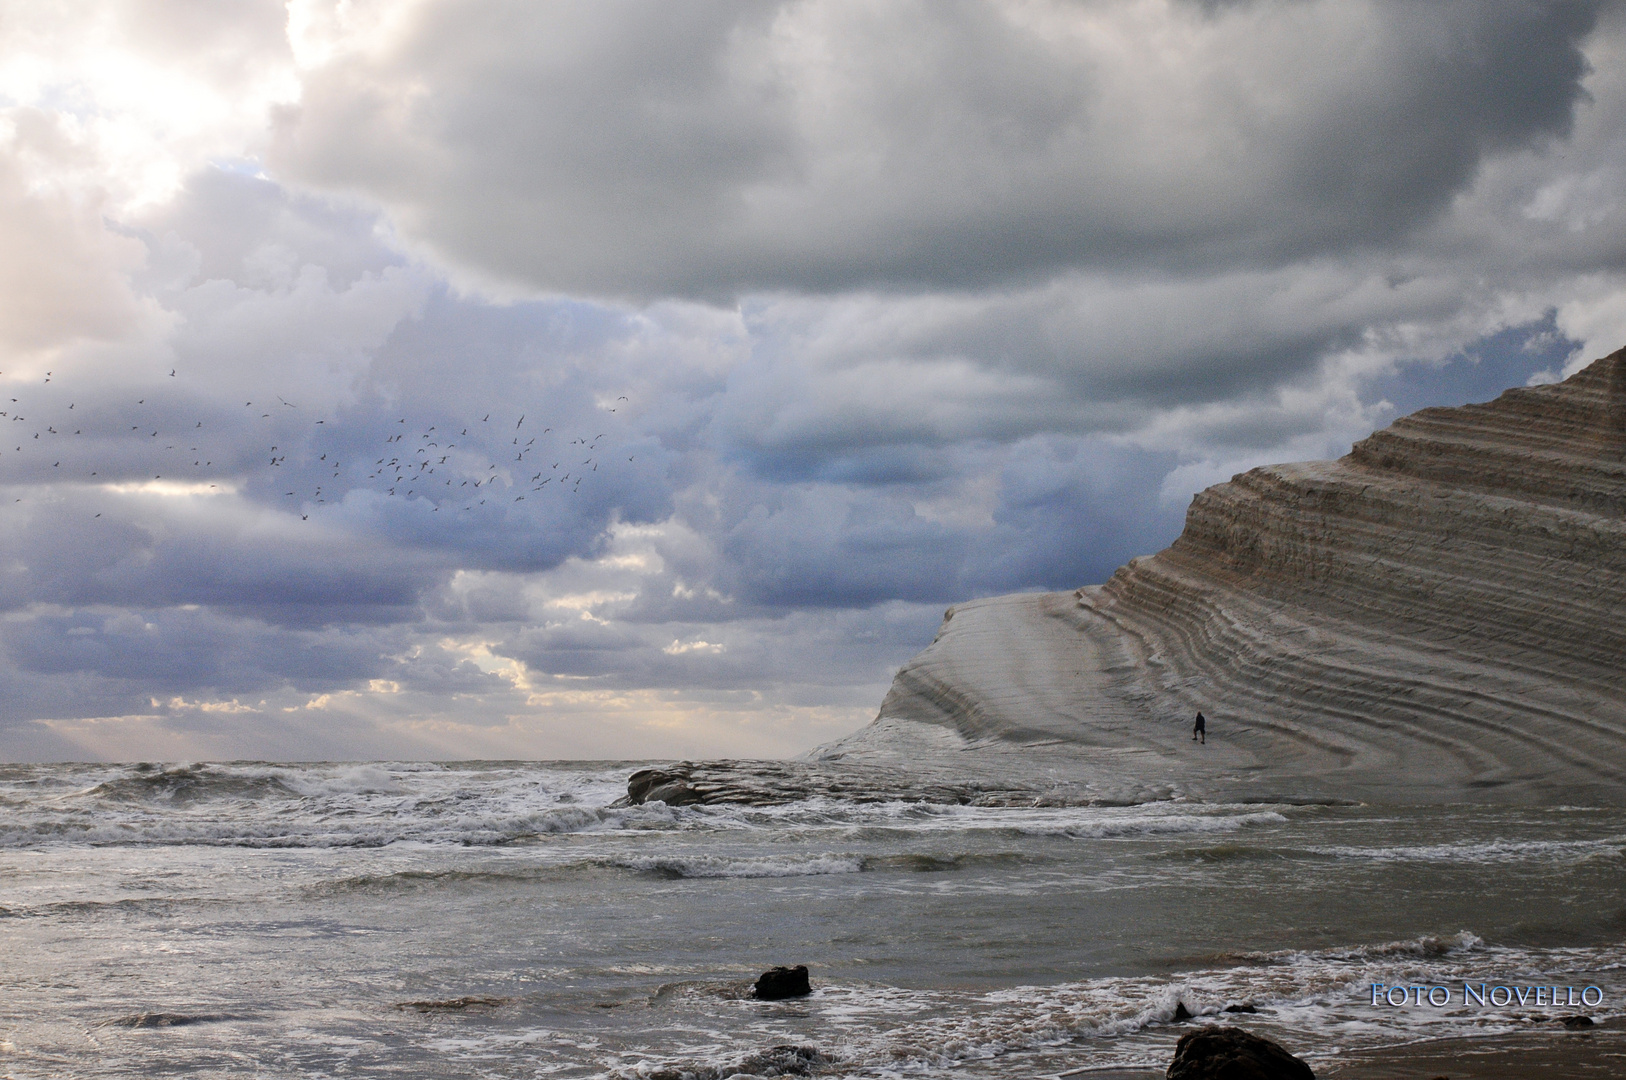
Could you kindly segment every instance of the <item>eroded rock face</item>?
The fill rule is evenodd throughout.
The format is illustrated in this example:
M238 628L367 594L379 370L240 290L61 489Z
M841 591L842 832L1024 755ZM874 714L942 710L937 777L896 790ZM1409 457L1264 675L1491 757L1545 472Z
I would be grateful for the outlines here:
M1160 554L1134 559L1105 584L1071 593L1002 597L955 606L933 645L899 672L876 726L829 749L850 759L882 759L909 724L948 727L970 742L1061 746L1084 773L1170 782L1178 793L1419 800L1621 802L1626 793L1626 353L1624 349L1557 385L1512 389L1491 403L1420 411L1367 438L1341 460L1256 468L1195 497L1181 538ZM1190 746L1191 719L1199 709L1208 717L1207 746Z
M628 802L635 805L659 801L671 806L689 805L703 801L702 795L689 785L689 773L681 768L675 769L648 768L633 773L628 780Z
M1063 791L1059 800L1050 785L1036 785L1018 780L989 782L960 777L935 779L928 770L909 770L854 763L730 759L717 761L681 762L639 770L630 776L624 806L660 801L674 807L695 804L765 806L818 797L858 803L902 801L963 805L1031 806L1051 801L1067 801Z
M1239 1029L1210 1026L1182 1036L1176 1046L1176 1053L1167 1071L1168 1080L1314 1080L1314 1073L1307 1064L1290 1054L1278 1043Z

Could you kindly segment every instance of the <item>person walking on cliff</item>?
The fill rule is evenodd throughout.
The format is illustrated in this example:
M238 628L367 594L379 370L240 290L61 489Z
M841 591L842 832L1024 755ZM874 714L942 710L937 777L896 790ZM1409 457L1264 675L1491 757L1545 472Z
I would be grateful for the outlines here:
M1200 741L1204 746L1206 743L1206 722L1203 714L1199 711L1196 716L1194 727L1193 741Z

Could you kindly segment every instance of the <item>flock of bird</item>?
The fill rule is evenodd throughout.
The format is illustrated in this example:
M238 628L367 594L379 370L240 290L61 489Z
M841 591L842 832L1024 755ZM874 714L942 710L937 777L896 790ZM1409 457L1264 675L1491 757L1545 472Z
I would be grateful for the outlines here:
M105 400L79 411L80 401L66 400L59 382L48 392L56 373L47 371L36 395L0 376L0 386L11 391L0 397L0 482L20 468L39 479L74 478L83 483L114 484L136 480L131 462L146 461L153 481L181 482L190 480L210 490L235 480L261 482L266 494L280 500L299 500L288 508L306 522L318 506L342 499L343 493L363 486L391 499L428 501L434 513L446 508L468 513L494 502L520 503L550 490L577 494L605 462L607 432L564 437L550 426L526 428L527 414L522 411L511 427L489 411L476 420L409 425L405 415L392 422L400 427L382 439L383 455L368 461L362 438L327 417L305 420L298 405L274 394L276 404L246 400L242 407L267 449L255 456L242 441L243 427L216 413L176 424L173 402L166 409L159 393L148 393L121 407L109 408ZM110 439L137 441L145 445L120 468L95 467L80 450L87 435L92 443ZM63 474L44 475L46 457L53 470L69 465ZM629 399L624 394L604 410L611 413ZM234 439L225 446L214 440L216 430ZM144 414L169 418L136 423ZM293 482L273 483L281 475Z

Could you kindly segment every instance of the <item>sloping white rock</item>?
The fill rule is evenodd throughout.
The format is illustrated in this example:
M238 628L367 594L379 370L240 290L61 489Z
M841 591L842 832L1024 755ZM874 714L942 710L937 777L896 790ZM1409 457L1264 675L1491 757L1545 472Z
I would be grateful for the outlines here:
M818 752L824 759L955 762L967 771L1048 771L1109 798L1136 792L1227 798L1626 802L1626 349L1558 384L1509 390L1492 403L1418 411L1358 444L1342 460L1256 468L1195 497L1180 539L1158 555L1134 559L1101 587L973 601L950 609L934 643L899 671L874 725ZM1207 746L1191 742L1191 724L1198 709L1209 719Z

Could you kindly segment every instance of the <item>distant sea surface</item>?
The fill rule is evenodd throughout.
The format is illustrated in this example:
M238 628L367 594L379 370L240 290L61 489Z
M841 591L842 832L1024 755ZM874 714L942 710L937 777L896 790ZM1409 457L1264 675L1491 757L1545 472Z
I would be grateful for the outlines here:
M1618 1017L1626 1000L1626 810L1246 805L1165 802L1134 806L1015 807L810 799L774 806L615 807L636 764L235 764L0 766L0 1077L542 1077L717 1078L734 1075L1027 1077L1168 1063L1180 1004L1203 1020L1242 1023L1324 1066L1353 1048L1509 1032L1562 1040L1561 1016ZM1460 1005L1463 982L1598 987L1593 1007ZM815 994L772 1004L750 998L751 980L770 965L808 964ZM1370 984L1451 987L1451 1006L1372 1006Z

